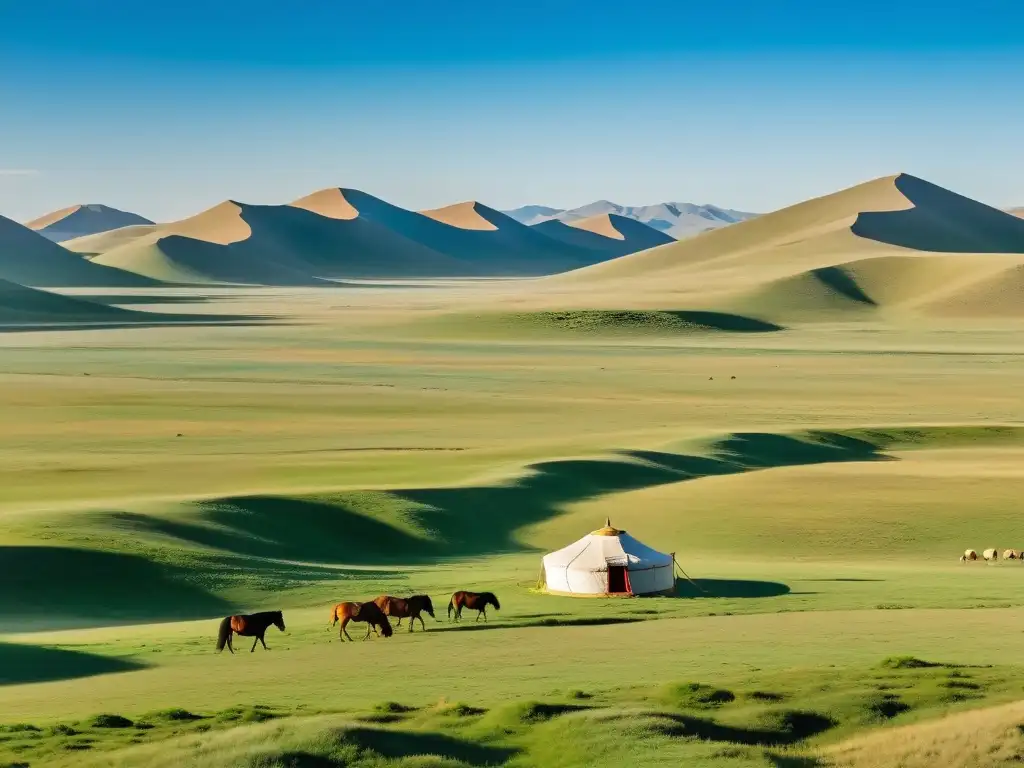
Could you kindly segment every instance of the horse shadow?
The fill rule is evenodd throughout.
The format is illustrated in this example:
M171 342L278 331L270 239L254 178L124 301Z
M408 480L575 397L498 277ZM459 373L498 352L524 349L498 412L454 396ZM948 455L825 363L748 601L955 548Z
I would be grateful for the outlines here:
M146 668L144 664L128 660L95 655L78 651L0 642L0 686L66 680Z

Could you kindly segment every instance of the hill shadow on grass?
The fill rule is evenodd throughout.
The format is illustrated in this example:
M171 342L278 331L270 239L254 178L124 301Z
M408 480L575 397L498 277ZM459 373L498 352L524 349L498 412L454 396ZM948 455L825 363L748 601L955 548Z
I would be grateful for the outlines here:
M184 515L171 519L131 513L110 513L121 523L130 525L137 533L161 535L240 556L353 565L430 563L446 558L477 556L526 550L515 534L522 528L554 517L564 505L600 496L718 475L728 475L774 467L842 462L891 460L872 442L835 433L814 432L791 436L765 433L737 433L714 444L706 456L649 451L622 451L609 458L557 460L530 465L527 475L506 482L480 486L341 493L297 498L266 496L234 497L192 504Z
M229 604L202 588L189 583L184 569L131 554L52 546L2 546L0 550L0 571L3 575L3 585L0 591L0 614L27 619L33 622L62 627L82 626L137 621L175 620L229 614Z
M63 680L141 669L146 665L131 661L106 657L75 651L37 646L5 643L0 642L0 686Z
M191 544L232 553L237 556L326 563L371 564L408 562L408 553L419 553L419 558L443 555L436 543L357 511L364 505L345 494L336 497L294 498L271 496L234 497L193 503L190 519L169 519L128 512L114 513L114 520L142 532L163 534Z

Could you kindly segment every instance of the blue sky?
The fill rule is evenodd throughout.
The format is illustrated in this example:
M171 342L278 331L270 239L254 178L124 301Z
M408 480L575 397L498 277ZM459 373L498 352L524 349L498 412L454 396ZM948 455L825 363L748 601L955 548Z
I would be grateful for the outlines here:
M531 203L573 207L603 197L631 205L682 199L762 212L887 173L907 171L995 205L1024 204L1024 3L982 0L969 3L864 0L856 4L739 0L728 3L623 2L342 2L335 0L145 3L0 0L0 213L20 220L77 202L103 202L161 219L185 216L226 198L280 203L325 186L352 186L414 209L474 198L502 208Z

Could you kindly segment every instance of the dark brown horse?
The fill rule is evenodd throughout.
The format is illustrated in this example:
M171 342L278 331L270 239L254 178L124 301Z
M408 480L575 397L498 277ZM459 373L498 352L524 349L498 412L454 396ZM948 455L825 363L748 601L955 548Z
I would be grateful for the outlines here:
M419 619L422 627L425 632L425 625L421 613L425 611L436 620L430 596L424 595L416 595L403 599L387 595L383 595L377 598L374 602L387 616L398 619L397 626L401 626L402 618L410 618L409 632L413 631L415 619Z
M332 610L331 627L341 621L339 637L343 642L346 637L349 641L353 640L346 630L348 622L366 622L368 626L364 640L369 637L371 628L376 632L378 626L384 637L392 637L393 631L387 617L377 604L371 601L362 603L352 602L345 602L335 605Z
M216 651L221 652L225 646L233 653L232 635L237 634L241 636L254 636L254 641L250 652L254 652L257 642L261 643L265 650L269 650L264 639L265 631L272 625L277 626L280 631L285 631L285 625L281 611L270 611L247 615L238 615L225 617L220 624Z
M486 610L487 605L493 605L496 610L500 610L500 605L496 596L491 592L478 593L463 591L458 591L453 594L448 607L449 620L451 620L453 608L455 612L455 620L460 621L463 607L478 611L477 621L482 617L487 621Z

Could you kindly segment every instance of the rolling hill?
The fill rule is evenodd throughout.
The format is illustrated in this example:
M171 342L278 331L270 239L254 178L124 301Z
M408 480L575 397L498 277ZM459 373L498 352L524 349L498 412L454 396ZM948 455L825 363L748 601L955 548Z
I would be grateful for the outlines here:
M564 210L544 206L530 205L505 212L510 216L521 222L532 226L551 220L571 222L603 215L615 215L643 223L676 239L681 239L755 217L757 214L721 208L710 204L701 205L679 202L669 202L646 206L625 206L606 200L602 200L577 208Z
M666 245L544 280L545 284L570 299L607 302L621 296L663 308L684 306L740 311L777 322L798 319L849 317L882 309L901 309L931 314L1024 315L1017 293L1018 266L1024 262L1024 221L908 174L882 178L681 242Z
M153 222L139 215L100 204L83 204L58 210L28 222L26 226L51 240L58 242L135 225L151 225Z
M122 287L155 285L153 280L139 275L91 262L51 241L42 235L12 220L0 216L0 278L24 285L39 287Z
M403 278L546 275L584 266L667 241L667 237L637 223L608 225L601 232L575 227L568 236L556 236L528 227L489 207L473 201L417 214L356 190L333 188L312 193L287 205L248 205L230 200L187 219L162 225L137 226L74 240L68 245L98 264L173 282L285 285L314 285L341 278Z

